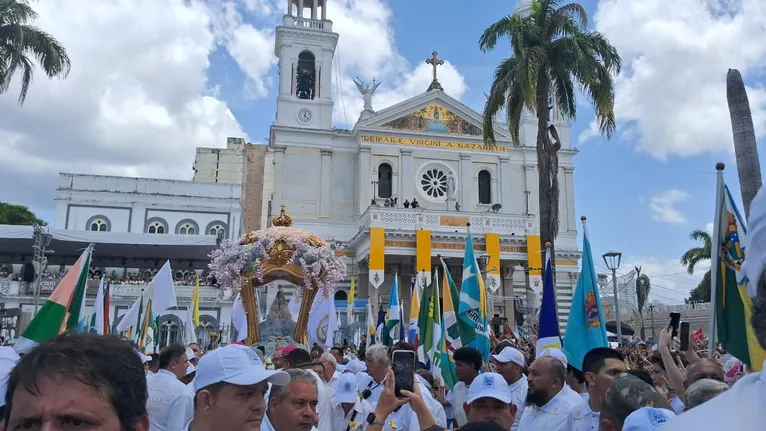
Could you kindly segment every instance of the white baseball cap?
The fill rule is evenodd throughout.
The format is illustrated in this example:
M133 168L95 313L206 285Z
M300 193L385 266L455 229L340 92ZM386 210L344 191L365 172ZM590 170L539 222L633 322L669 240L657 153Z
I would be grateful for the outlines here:
M356 402L358 395L358 390L357 379L355 375L350 373L345 373L340 375L333 396L337 403L352 403Z
M137 353L139 357L142 361L142 363L150 362L152 359L152 357L144 354L141 352L137 351Z
M0 407L5 405L5 397L7 389L7 381L11 371L20 357L12 347L0 347Z
M250 348L240 345L228 345L209 352L201 358L196 368L196 373L193 383L195 392L213 384L223 382L240 386L251 385L266 381L274 385L280 386L287 385L290 381L290 375L283 371L273 371L267 370L258 355Z
M480 374L474 379L470 386L466 403L469 404L481 398L493 398L505 403L511 403L513 399L512 394L507 383L503 377L497 373L490 372Z
M196 369L193 365L189 364L186 370L186 376L188 376L196 371Z
M349 362L346 366L346 367L345 371L356 374L357 373L362 372L366 370L366 365L361 361L357 359L353 359L349 361Z
M187 360L191 360L195 358L195 356L193 351L190 347L186 347L185 349L185 353L187 357Z
M545 357L551 357L556 359L563 363L563 366L566 367L568 366L568 360L565 354L560 349L554 348L549 348L538 352L536 358Z
M670 410L651 407L643 407L633 412L625 419L622 430L625 431L653 431L658 429L677 415Z
M500 353L496 355L492 355L492 358L498 362L505 363L512 362L518 365L523 368L525 366L525 362L524 355L518 350L513 347L508 346L503 349Z

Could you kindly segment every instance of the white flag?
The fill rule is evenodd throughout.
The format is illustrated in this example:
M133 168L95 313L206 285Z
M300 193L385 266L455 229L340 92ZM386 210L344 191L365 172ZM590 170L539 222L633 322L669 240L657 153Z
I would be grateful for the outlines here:
M105 335L104 329L109 326L109 322L105 322L105 293L104 280L105 276L102 276L99 285L94 307L94 326L98 334Z
M151 310L153 319L161 315L164 311L177 306L174 284L169 259L154 277L147 289L148 296L151 300L152 307Z
M247 321L246 314L243 307L242 302L241 296L238 294L233 304L231 314L232 312L232 323L237 331L237 341L242 341L247 337L248 327Z
M313 311L310 314L308 324L308 347L311 348L315 343L320 346L327 349L333 346L333 334L338 326L336 313L333 298L326 298L319 292Z
M139 316L140 312L140 308L142 296L144 296L145 291L143 294L138 297L127 311L122 317L120 321L117 325L116 330L119 333L126 331L130 328L134 328L133 334L135 334L137 326Z
M187 307L187 314L185 323L184 334L184 345L188 346L189 344L194 343L198 343L195 327L193 320L191 309Z

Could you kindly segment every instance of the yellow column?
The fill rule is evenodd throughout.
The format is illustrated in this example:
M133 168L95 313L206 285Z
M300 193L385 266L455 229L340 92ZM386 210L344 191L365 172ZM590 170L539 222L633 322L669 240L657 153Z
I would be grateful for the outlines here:
M431 231L421 229L416 232L416 272L418 273L416 284L421 289L430 285L431 281Z
M494 293L497 291L501 284L500 255L500 236L496 233L487 233L485 237L486 245L486 251L489 256L487 267L487 287Z
M381 227L370 227L370 251L369 274L369 281L377 290L384 281L385 276L384 272L385 256L385 229Z
M527 252L529 271L529 277L530 287L537 293L541 292L542 288L542 264L541 241L539 235L527 235Z

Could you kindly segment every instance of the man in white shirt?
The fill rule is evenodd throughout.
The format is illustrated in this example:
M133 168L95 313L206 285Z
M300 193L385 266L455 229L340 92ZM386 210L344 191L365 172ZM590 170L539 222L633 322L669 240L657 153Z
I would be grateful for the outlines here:
M266 408L265 395L269 385L282 386L289 383L290 377L285 371L267 371L260 357L251 349L241 345L228 345L212 351L200 358L192 386L195 393L195 405L194 418L184 431L258 431L261 427Z
M323 367L324 372L322 376L321 376L326 383L328 387L335 389L336 386L341 373L336 366L337 364L335 356L328 352L324 352L320 357L320 361Z
M610 387L614 376L627 371L623 355L616 350L606 347L591 349L583 358L583 369L588 388L589 398L576 405L568 415L569 431L595 431L599 429L600 419L600 413L606 392Z
M371 379L364 387L360 387L364 398L374 406L377 402L384 388L383 386L387 374L390 368L391 361L388 352L388 348L380 344L374 344L367 349L365 353L365 364L367 369L367 373Z
M544 357L551 357L560 361L567 370L568 366L568 359L562 350L555 348L550 348L537 352L537 358ZM570 400L574 404L578 404L582 401L582 395L570 387L570 385L565 382L562 391L562 396Z
M5 397L6 393L8 376L18 360L19 360L19 356L12 347L0 347L0 431L5 429L4 423L5 417Z
M542 430L551 431L566 430L568 414L574 406L581 398L576 394L577 400L567 396L565 391L566 367L560 360L551 356L542 356L533 361L529 368L528 382L529 388L526 401L527 407L522 416L519 426L519 431L535 431Z
M186 371L189 365L185 349L181 344L172 343L160 352L159 371L147 379L148 392L147 409L150 421L150 431L175 431L183 429L192 418L194 410L192 394L180 380L186 375Z
M319 421L317 414L317 407L319 403L319 383L314 375L310 371L299 369L290 369L286 371L290 378L289 384L282 386L272 386L267 412L260 427L260 431L308 431L314 429L314 425ZM321 426L322 430L332 430L330 421L327 427Z
M512 403L513 399L512 394L506 381L500 374L488 372L478 375L471 383L466 403L462 406L467 418L467 423L492 422L496 423L505 430L509 430L515 421L515 416L522 413L517 411L516 405Z
M336 383L335 390L330 399L332 407L332 430L349 431L358 431L363 429L366 424L366 418L373 410L372 406L365 400L360 398L356 379L354 375L350 373L343 373L339 377Z
M470 386L474 379L479 375L483 361L482 355L477 349L470 347L462 347L454 351L453 357L455 364L455 373L458 380L453 389L448 393L447 400L452 406L453 413L455 421L458 427L461 427L468 423L466 413L463 407L467 400Z
M499 354L491 356L491 360L498 374L502 375L508 385L512 395L512 402L516 407L516 414L514 422L511 428L512 431L518 430L522 415L526 406L526 400L528 393L528 383L527 378L523 373L525 365L525 356L518 350L510 346L504 348Z

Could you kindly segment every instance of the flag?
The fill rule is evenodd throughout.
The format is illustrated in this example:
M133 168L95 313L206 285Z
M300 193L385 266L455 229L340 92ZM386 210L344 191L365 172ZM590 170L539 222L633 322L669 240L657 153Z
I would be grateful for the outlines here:
M418 349L418 360L436 376L441 375L441 370L440 366L441 358L441 348L438 343L441 339L441 315L439 301L439 292L438 269L436 269L432 284L424 288L419 320L420 345Z
M380 344L382 343L382 339L385 325L385 313L382 307L379 304L378 317L376 327L374 332L375 334L375 343Z
M152 319L160 315L165 311L169 309L177 306L174 283L169 259L153 278L147 289L148 297L151 301Z
M399 321L399 340L402 341L406 341L404 321L403 307L400 306L399 311L400 318Z
M348 297L347 312L347 318L348 326L352 328L354 321L354 315L355 293L355 277L351 277L350 288L350 292Z
M98 290L94 305L94 312L91 319L91 328L101 335L107 335L110 333L109 310L109 284L104 284L105 276L102 276L98 288Z
M69 271L60 282L32 320L14 346L17 353L26 353L40 343L55 337L64 330L71 329L76 329L80 318L81 304L84 300L93 246L88 246Z
M592 349L600 347L609 347L605 324L605 319L600 297L592 252L585 221L583 219L583 251L581 272L575 289L563 343L563 350L570 364L577 369L582 371L582 362L586 353Z
M373 312L372 304L368 300L366 322L367 320L367 329L368 345L373 345L376 341L376 329L375 316Z
M414 278L411 283L411 295L410 314L408 330L408 342L412 344L417 349L419 344L418 329L418 320L420 309L420 292Z
M750 322L753 308L752 300L748 292L747 281L740 267L746 256L742 246L746 238L746 225L734 203L732 196L722 180L723 172L719 171L719 186L724 189L719 193L720 199L716 213L721 215L714 222L712 259L717 268L714 285L715 303L715 321L717 338L726 351L753 369L760 371L766 358L766 351L759 345Z
M338 327L336 312L333 297L326 297L320 293L314 303L313 309L309 315L307 335L308 335L308 347L311 348L315 343L323 348L328 349L334 345L333 340L334 332Z
M192 306L191 320L193 323L193 327L196 328L200 326L200 313L199 309L200 303L200 280L199 275L196 280L196 284L195 289L193 293Z
M184 337L184 345L188 346L189 344L194 343L198 343L196 332L197 325L195 325L193 314L191 310L187 308L186 312L187 315L185 320Z
M394 344L395 330L397 324L401 323L400 318L401 318L399 297L398 280L398 275L395 275L391 291L387 312L388 316L388 320L383 331L381 338L383 344L390 346Z
M247 322L246 314L244 310L241 297L239 292L232 306L232 323L237 331L237 337L236 341L241 341L247 338L248 327ZM295 297L295 294L292 295Z
M463 346L459 334L459 327L455 311L457 308L457 289L445 263L442 259L444 278L442 285L442 295L443 311L442 318L440 347L441 361L441 374L445 385L452 389L457 382L453 355L455 350Z
M471 233L469 232L467 237L464 257L462 282L459 300L458 319L461 323L461 335L463 344L475 348L481 352L485 360L489 360L490 348L487 320L486 297L484 285L474 253Z
M544 260L543 288L536 346L536 350L538 353L547 348L561 348L560 332L558 319L556 310L553 273L550 255L550 249L546 249Z

